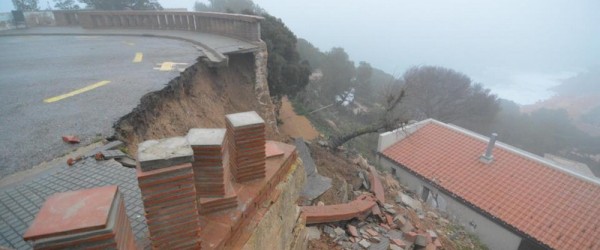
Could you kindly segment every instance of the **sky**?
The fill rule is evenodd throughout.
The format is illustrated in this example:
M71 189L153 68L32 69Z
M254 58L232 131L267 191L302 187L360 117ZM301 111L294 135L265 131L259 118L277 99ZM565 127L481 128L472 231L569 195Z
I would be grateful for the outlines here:
M354 62L365 61L372 65L398 77L411 66L433 65L451 68L468 75L476 82L481 83L503 98L509 99L521 104L530 104L554 95L548 89L559 84L562 80L584 72L600 68L600 0L447 0L372 0L368 1L348 0L314 0L308 1L286 0L254 0L271 15L281 18L296 35L307 40L325 52L333 47L343 47ZM194 0L158 0L164 7L193 9ZM7 11L12 7L9 0L0 0L0 11Z

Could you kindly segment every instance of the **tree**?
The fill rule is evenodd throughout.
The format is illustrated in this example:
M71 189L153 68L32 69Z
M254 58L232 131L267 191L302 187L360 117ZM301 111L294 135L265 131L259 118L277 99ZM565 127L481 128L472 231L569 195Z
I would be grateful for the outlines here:
M100 10L155 10L162 9L162 6L155 0L80 0L81 2L86 4L88 8Z
M367 134L387 131L391 131L403 127L407 122L406 116L401 113L399 106L405 97L405 93L404 89L396 90L397 86L389 85L388 88L385 107L382 113L378 115L378 119L374 120L372 124L344 134L332 137L329 143L332 149L336 149L352 139Z
M407 97L406 104L413 118L418 120L428 118L433 118L444 122L453 123L463 127L483 133L488 133L488 130L496 114L499 110L499 104L496 96L491 94L489 90L484 88L481 84L473 84L470 78L463 74L447 68L432 66L419 66L411 68L405 72L402 79L404 83Z
M208 4L196 2L194 7L196 11L203 11L226 12L239 13L251 15L260 15L265 18L261 22L261 39L265 42L268 52L268 60L267 64L268 72L268 84L271 96L278 98L285 95L292 97L302 90L308 83L311 70L309 63L305 61L301 61L297 49L297 39L293 32L284 24L282 20L270 15L257 5L250 0L209 0Z
M251 12L249 13L259 14L265 12L261 8L250 0L209 0L208 4L196 1L193 8L197 11L227 12L228 13L242 13L247 12L245 13Z
M12 0L13 6L14 6L16 10L25 11L35 11L39 10L39 5L38 7L39 1L40 0Z
M75 0L56 0L55 3L54 7L58 9L65 10L75 10L80 9L80 6L75 3Z
M322 52L316 47L312 44L306 40L298 37L297 41L297 45L296 47L299 54L302 60L304 60L308 61L310 65L314 68L320 68L325 57L323 52Z
M371 65L367 62L361 61L356 69L357 92L357 96L359 96L366 99L370 99L374 93L371 79L373 75L373 69Z
M336 47L325 53L325 57L322 66L323 77L321 81L321 96L328 102L332 102L336 100L336 97L348 91L353 87L355 87L355 79L356 70L353 62L349 60L349 57L342 47Z
M270 92L272 96L280 97L284 95L294 96L308 84L309 77L311 70L309 63L305 61L301 61L296 47L297 39L293 33L280 19L265 13L262 15L265 19L261 21L261 39L266 43L268 51L268 80Z

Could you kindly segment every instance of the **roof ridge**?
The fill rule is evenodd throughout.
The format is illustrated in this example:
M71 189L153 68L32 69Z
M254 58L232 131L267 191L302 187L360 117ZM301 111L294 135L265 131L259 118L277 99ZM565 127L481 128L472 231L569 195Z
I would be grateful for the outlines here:
M545 166L562 172L572 176L578 178L596 185L600 185L600 179L596 178L592 178L581 174L564 167L540 156L534 154L527 151L505 143L500 141L496 141L496 146L525 158L541 164ZM423 123L422 126L416 128L413 133L424 127L428 124L436 124L448 128L484 142L487 143L489 142L489 137L480 134L475 132L458 126L453 124L446 123L430 118L414 124Z

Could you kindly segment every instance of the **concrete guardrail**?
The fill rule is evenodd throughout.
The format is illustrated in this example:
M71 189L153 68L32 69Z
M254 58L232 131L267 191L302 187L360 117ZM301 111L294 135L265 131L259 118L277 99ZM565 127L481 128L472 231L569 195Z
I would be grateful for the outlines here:
M183 12L161 11L53 11L57 26L80 26L91 29L106 29L119 28L142 29L175 30L183 30L197 32L211 33L240 39L251 42L260 42L260 21L264 18L257 16L235 14L204 12Z

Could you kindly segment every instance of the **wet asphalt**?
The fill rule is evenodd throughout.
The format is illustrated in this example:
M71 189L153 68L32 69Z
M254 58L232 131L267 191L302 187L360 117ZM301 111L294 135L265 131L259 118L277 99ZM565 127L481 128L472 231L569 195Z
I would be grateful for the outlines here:
M0 37L0 178L19 171L24 170L72 151L80 145L72 145L62 142L61 135L77 135L81 140L81 145L88 144L113 134L112 124L119 118L128 113L139 104L139 100L144 94L161 89L172 79L179 75L179 70L165 71L157 70L162 62L169 62L193 64L201 53L197 48L186 42L162 38L106 36L18 36L14 37ZM43 101L78 90L75 95L49 103ZM111 81L106 84L84 92L85 88L103 81ZM141 62L133 63L136 53L143 53Z

